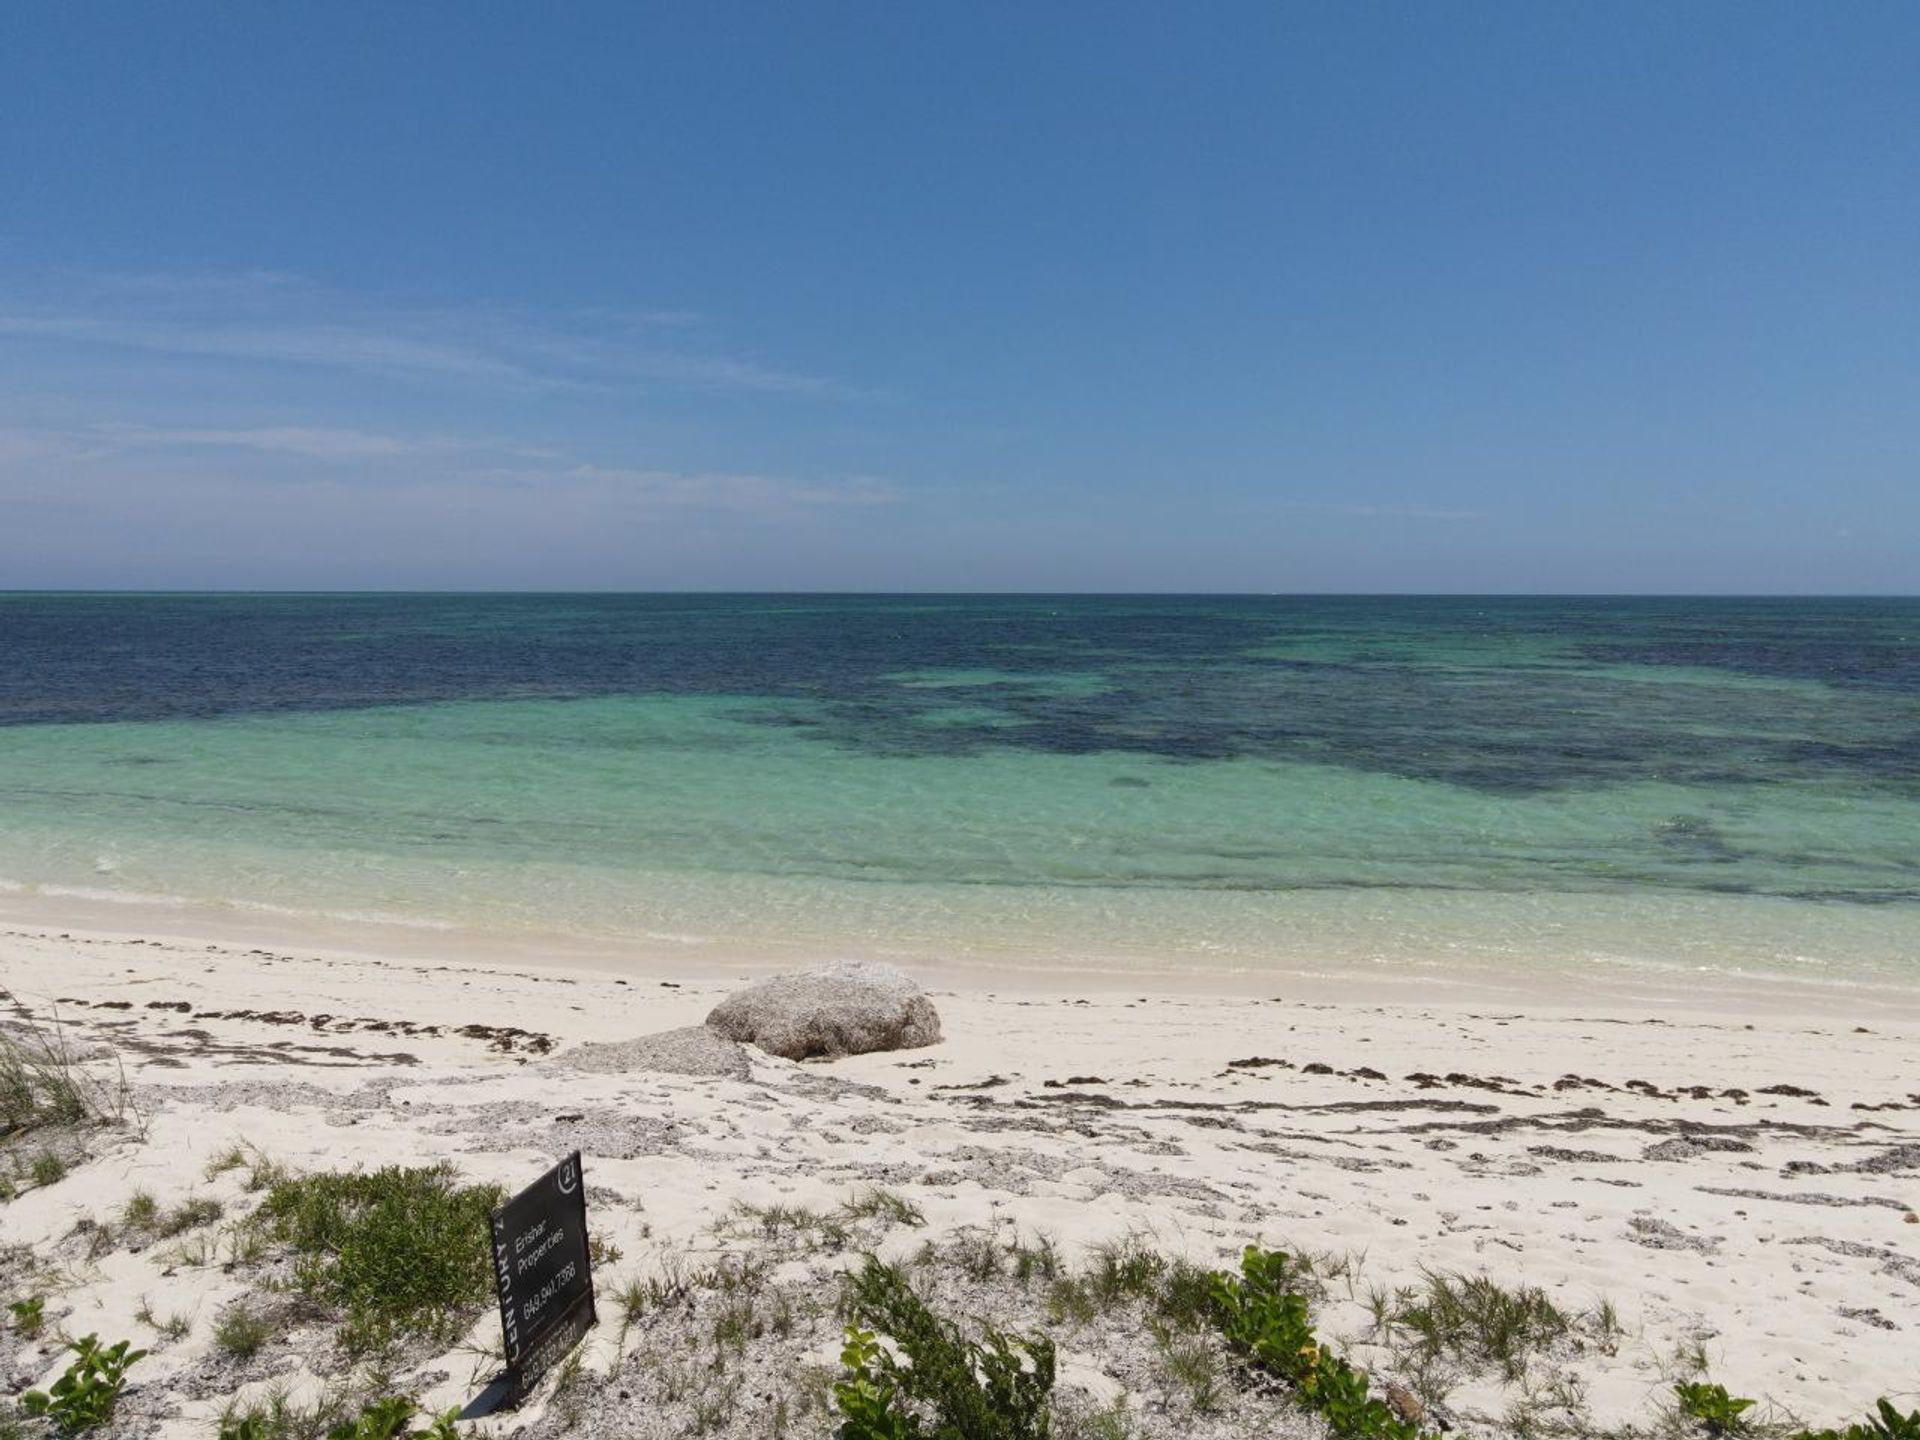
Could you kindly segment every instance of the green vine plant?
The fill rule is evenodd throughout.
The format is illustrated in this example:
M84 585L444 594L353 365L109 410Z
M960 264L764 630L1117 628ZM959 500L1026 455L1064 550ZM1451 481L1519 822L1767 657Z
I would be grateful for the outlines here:
M1731 1396L1724 1386L1702 1381L1675 1385L1675 1392L1681 1411L1699 1424L1710 1440L1744 1434L1748 1429L1743 1413L1757 1403L1751 1399ZM1889 1400L1883 1397L1876 1402L1875 1412L1862 1421L1841 1428L1805 1429L1793 1433L1787 1440L1920 1440L1920 1409L1904 1414Z
M1748 1428L1743 1413L1756 1404L1753 1399L1732 1397L1723 1385L1704 1382L1683 1382L1674 1386L1682 1411L1700 1423L1707 1436L1718 1438L1742 1433Z
M77 1436L99 1428L112 1418L125 1383L126 1371L149 1352L131 1349L128 1341L120 1341L110 1347L101 1347L96 1335L90 1334L70 1344L77 1357L47 1391L29 1390L22 1396L21 1405L27 1415L49 1419L62 1437Z
M1258 1368L1290 1386L1303 1405L1323 1416L1336 1440L1428 1440L1413 1422L1401 1419L1382 1400L1372 1397L1367 1377L1317 1339L1311 1323L1308 1298L1288 1286L1294 1266L1289 1255L1249 1245L1243 1255L1240 1276L1216 1272L1210 1285L1215 1318L1227 1343Z
M1056 1374L1053 1342L1040 1335L1012 1335L987 1325L982 1343L971 1342L954 1323L931 1312L898 1269L868 1256L862 1269L848 1280L846 1303L851 1322L842 1355L847 1371L834 1393L843 1417L838 1440L1049 1440L1051 1429L1050 1397ZM904 1357L904 1362L878 1340L884 1333Z

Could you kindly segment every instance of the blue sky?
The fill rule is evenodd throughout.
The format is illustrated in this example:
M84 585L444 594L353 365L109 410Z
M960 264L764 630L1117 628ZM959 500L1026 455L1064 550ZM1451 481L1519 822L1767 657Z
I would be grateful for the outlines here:
M0 74L0 586L1920 592L1920 5L1347 4L17 5L7 10Z

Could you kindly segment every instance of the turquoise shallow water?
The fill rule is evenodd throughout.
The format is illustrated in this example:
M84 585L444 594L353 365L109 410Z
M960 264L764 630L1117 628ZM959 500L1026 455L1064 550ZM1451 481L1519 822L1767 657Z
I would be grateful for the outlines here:
M266 914L320 914L732 953L854 949L933 960L1235 969L1387 966L1428 972L1560 966L1905 984L1920 978L1920 605L1913 602L1258 600L672 597L54 597L0 597L0 886L45 896L138 897Z

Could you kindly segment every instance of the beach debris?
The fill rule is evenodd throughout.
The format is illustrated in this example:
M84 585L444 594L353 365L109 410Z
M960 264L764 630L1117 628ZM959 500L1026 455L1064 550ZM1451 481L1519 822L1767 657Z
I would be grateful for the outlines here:
M1837 1307L1837 1312L1841 1317L1869 1325L1882 1330L1894 1331L1900 1328L1898 1324L1884 1316L1877 1307L1853 1307L1842 1305Z
M1527 1146L1527 1153L1540 1158L1565 1162L1590 1163L1622 1163L1625 1157L1594 1150L1581 1150L1548 1145Z
M1663 1141L1647 1147L1643 1152L1643 1159L1655 1161L1683 1161L1711 1152L1750 1153L1755 1149L1752 1145L1729 1137L1709 1134L1693 1134Z
M1663 1219L1637 1214L1628 1220L1628 1227L1634 1233L1629 1237L1635 1243L1655 1250L1687 1250L1711 1253L1720 1246L1723 1237L1690 1235Z
M745 1080L751 1078L751 1065L743 1046L705 1025L696 1025L651 1034L624 1041L581 1044L561 1055L556 1063L575 1070L594 1073L655 1072Z
M1920 1169L1920 1143L1905 1143L1893 1147L1877 1155L1841 1168L1861 1173L1884 1174L1902 1170Z
M1383 1388L1385 1401L1399 1419L1407 1423L1417 1425L1426 1418L1426 1407L1407 1387L1395 1382L1388 1381Z
M706 1024L725 1036L788 1059L841 1056L930 1045L941 1040L939 1014L914 980L894 966L873 962L842 962L836 965L761 980L721 1002L708 1016Z

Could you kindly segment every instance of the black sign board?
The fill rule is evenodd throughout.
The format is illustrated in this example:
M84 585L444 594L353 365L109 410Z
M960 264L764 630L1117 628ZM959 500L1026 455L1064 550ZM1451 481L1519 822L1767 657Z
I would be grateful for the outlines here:
M584 1181L580 1153L576 1151L493 1213L491 1225L497 1289L503 1325L508 1381L517 1394L572 1349L596 1321L586 1224Z

